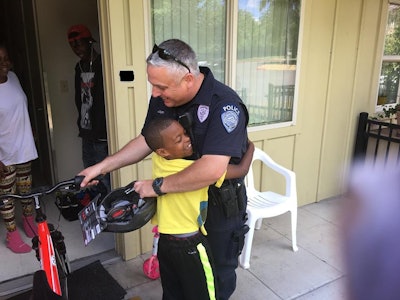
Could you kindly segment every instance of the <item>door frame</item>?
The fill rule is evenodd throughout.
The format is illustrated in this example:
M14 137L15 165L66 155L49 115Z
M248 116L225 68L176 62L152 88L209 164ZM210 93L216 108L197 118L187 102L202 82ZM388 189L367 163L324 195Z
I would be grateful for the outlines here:
M147 111L149 97L145 59L149 45L147 22L148 10L148 1L138 0L98 0L99 33L100 31L103 65L104 91L105 92L109 143L110 153L115 153L140 133ZM151 232L152 224L147 224L142 228L132 232L121 234L116 234L116 251L126 260L133 258L152 249L153 236ZM148 159L115 171L111 174L114 187L124 186L137 179L151 178L151 161ZM120 71L134 71L134 81L123 81L120 77Z

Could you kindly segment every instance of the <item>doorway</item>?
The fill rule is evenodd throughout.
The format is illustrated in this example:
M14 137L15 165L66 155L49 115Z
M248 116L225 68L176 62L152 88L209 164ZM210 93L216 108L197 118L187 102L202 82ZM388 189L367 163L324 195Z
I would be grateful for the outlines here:
M9 46L9 51L14 63L14 69L28 98L29 112L34 133L39 157L32 165L33 181L35 186L50 185L61 180L69 179L83 168L81 156L81 142L77 134L78 130L76 124L77 113L74 101L74 67L78 58L71 50L67 40L67 30L72 24L86 23L90 28L95 38L99 41L97 11L97 0L82 1L78 0L0 0L0 40L5 40ZM64 235L69 257L74 263L96 256L101 258L100 254L111 252L115 256L114 248L115 244L114 235L105 233L99 236L86 247L83 241L79 221L70 222L61 217L58 210L52 201L47 201L46 214L50 223L57 224ZM6 270L13 270L0 275L0 288L2 282L30 274L39 268L33 252L22 255L16 255L6 248L4 222L0 219L0 264ZM16 213L17 226L21 227L20 211ZM30 245L30 240L22 233L23 240ZM16 210L20 209L20 205L16 205Z
M29 113L33 132L38 153L38 158L32 164L33 180L34 186L43 185L47 185L54 182L54 170L52 160L52 156L50 134L50 129L45 95L44 92L38 43L37 42L34 6L32 1L14 0L16 1L0 0L0 40L6 42L14 67L14 71L17 75L27 96Z

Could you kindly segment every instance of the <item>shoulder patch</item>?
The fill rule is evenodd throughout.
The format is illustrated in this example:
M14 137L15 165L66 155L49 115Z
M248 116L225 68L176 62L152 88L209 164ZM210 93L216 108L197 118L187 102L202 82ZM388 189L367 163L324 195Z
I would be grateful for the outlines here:
M239 122L239 119L240 111L236 105L232 104L231 105L227 105L222 108L221 117L222 123L228 133L231 133L237 126Z

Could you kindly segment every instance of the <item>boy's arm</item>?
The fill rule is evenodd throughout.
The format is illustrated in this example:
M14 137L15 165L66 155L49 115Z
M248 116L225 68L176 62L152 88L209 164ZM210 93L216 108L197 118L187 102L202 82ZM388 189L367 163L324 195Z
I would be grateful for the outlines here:
M245 176L248 172L252 161L254 150L254 143L249 140L248 141L248 148L241 161L238 165L229 164L227 168L227 172L225 178L226 179L240 178Z

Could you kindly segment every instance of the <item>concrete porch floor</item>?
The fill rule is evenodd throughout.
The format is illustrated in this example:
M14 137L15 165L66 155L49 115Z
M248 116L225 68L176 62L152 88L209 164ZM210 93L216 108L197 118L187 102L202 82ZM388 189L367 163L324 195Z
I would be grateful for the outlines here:
M292 252L290 237L290 217L289 213L274 218L264 219L262 228L255 231L249 269L245 270L240 267L237 270L237 288L231 299L236 300L250 299L255 300L274 300L285 299L308 300L347 300L345 288L346 279L341 254L340 226L341 220L339 213L341 200L333 198L300 207L298 212L297 236L299 251ZM125 262L113 252L95 256L91 260L100 259L107 270L120 284L126 291L125 300L158 300L162 298L162 291L160 280L151 280L144 275L142 270L143 262L151 256L150 252ZM25 283L27 288L31 287L31 278L27 277ZM89 260L85 260L79 263L85 265ZM76 262L72 269L80 267Z
M340 219L338 210L341 203L341 199L329 199L320 202L300 207L298 211L298 223L297 236L299 251L293 252L291 248L290 235L290 218L289 213L274 218L264 219L262 228L255 233L249 269L245 270L239 267L237 271L237 288L231 299L236 300L248 299L257 300L276 300L280 299L313 300L346 300L344 268L340 251L341 242L339 234ZM125 299L161 300L162 290L160 281L147 279L143 274L142 269L143 261L149 257L149 253L129 261L115 260L109 263L104 263L105 267L127 292Z

